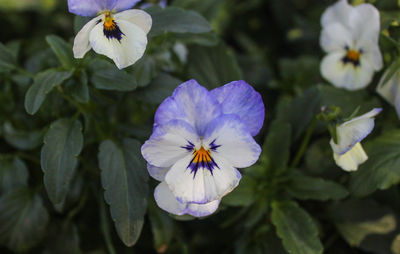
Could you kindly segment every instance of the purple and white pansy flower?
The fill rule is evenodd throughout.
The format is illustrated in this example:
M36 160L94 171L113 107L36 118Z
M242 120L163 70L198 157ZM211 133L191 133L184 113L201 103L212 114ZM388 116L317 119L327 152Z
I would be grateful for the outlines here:
M363 115L350 120L345 122L338 126L336 130L337 138L337 142L336 144L332 138L330 144L333 151L333 156L336 163L341 168L346 171L356 171L359 165L365 162L369 158L365 152L360 143L366 136L370 134L374 127L374 117L379 114L383 110L380 108L375 108L367 113Z
M236 81L210 91L200 85L193 79L180 85L159 107L156 113L153 134L142 147L142 154L148 163L148 170L151 176L161 182L156 188L154 193L155 199L159 207L173 214L179 215L188 214L197 217L205 216L215 212L221 199L235 188L239 183L241 175L237 168L245 168L254 164L258 159L262 150L253 138L260 130L263 124L265 115L265 108L260 94L244 81Z
M322 31L320 39L320 45L327 54L323 59L320 67L322 76L335 86L351 90L357 90L365 87L370 83L375 72L380 70L383 66L381 54L378 43L380 31L380 15L378 10L371 4L361 4L356 6L352 6L345 0L340 0L328 8L323 14L321 19Z
M152 24L152 17L143 10L136 10L130 9L141 0L68 0L69 11L80 16L96 16L82 28L75 38L74 43L73 50L75 58L83 58L86 53L92 48L96 53L104 55L113 60L118 68L122 69L133 64L143 56L147 45L147 35L151 28Z

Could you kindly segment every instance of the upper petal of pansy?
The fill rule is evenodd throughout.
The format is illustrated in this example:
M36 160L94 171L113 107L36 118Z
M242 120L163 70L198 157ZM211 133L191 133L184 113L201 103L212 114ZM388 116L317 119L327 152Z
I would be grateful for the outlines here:
M94 16L96 15L103 10L104 10L104 1L102 0L68 0L68 7L70 12L81 16Z
M363 115L346 122L337 127L338 144L335 144L333 140L329 141L334 152L339 155L342 155L353 148L355 144L359 143L362 140L373 130L374 126L374 117L381 112L382 108L375 108L367 113Z
M101 20L100 21L104 19L104 15L100 15L100 16L93 19L83 26L83 28L79 31L74 40L73 51L75 59L76 58L83 58L86 53L91 49L91 47L89 39L90 33L95 26L97 25L99 20Z
M173 120L165 124L156 126L153 135L145 143L142 147L141 150L143 156L149 164L157 167L166 168L173 165L188 154L191 154L191 150L187 149L187 144L193 144L193 146L199 142L199 138L196 133L193 127L187 123L181 120Z
M238 170L231 165L227 160L218 154L211 153L212 161L209 162L214 166L210 167L205 163L199 163L197 168L192 168L191 165L195 157L191 153L173 165L166 175L165 180L173 194L180 203L190 203L205 204L220 199L234 189L238 185L241 178L241 175Z
M333 22L328 24L323 28L323 29L321 33L320 40L320 44L324 51L327 52L331 52L341 50L343 51L346 47L352 47L353 43L351 31L342 24L337 22Z
M122 20L115 20L116 25L113 31L109 34L105 34L105 30L102 23L100 23L93 28L90 34L90 43L93 49L96 53L105 55L113 60L118 68L122 69L133 64L142 57L145 51L147 43L147 37L144 31L136 25L128 21Z
M353 38L357 40L362 40L371 41L377 43L379 37L380 29L380 16L379 12L373 5L369 4L361 4L351 8L352 10L349 16L349 24L351 28L353 34Z
M207 89L201 86L194 80L189 80L176 88L172 96L166 99L159 107L155 115L155 124L162 124L174 119L180 119L189 123L194 126L200 136L202 136L208 123L221 114L221 107L218 101L211 95Z
M261 152L261 148L255 141L249 132L246 124L236 115L224 115L213 120L208 126L204 136L204 143L208 144L210 148L217 154L225 158L233 167L240 168L248 167L254 164L258 159Z
M334 153L334 159L337 165L346 171L355 171L357 170L359 165L365 162L368 158L367 154L365 152L362 147L360 143L356 143L352 149L341 155Z
M215 89L211 91L211 94L220 102L222 106L222 110L224 114L234 114L238 115L245 124L249 130L252 136L257 135L261 128L262 128L265 116L265 107L261 95L251 86L244 81L235 81L223 86Z
M127 10L122 12L121 12L114 15L115 19L118 20L124 20L136 25L143 30L146 34L150 31L152 24L152 19L150 15L146 12L141 10Z
M154 192L154 195L157 205L164 210L168 212L176 215L180 215L189 214L196 217L203 217L209 215L213 213L217 210L220 200L216 200L206 204L181 203L177 201L177 200L165 182L161 182L156 188Z
M365 59L361 58L359 66L355 66L351 63L344 63L343 60L346 54L346 52L337 51L329 54L323 58L320 68L322 76L333 84L334 86L344 88L350 90L355 90L363 88L367 86L371 82L374 72L373 66Z
M139 2L142 0L115 0L115 1L114 5L112 9L113 9L118 12L124 11L130 9L134 6Z
M149 164L147 164L147 168L150 176L159 181L164 181L165 176L168 171L171 168L167 167L157 167L153 165Z
M349 17L353 7L352 6L348 4L347 0L341 0L326 9L321 18L321 25L324 27L332 23L341 23L346 26L349 24Z

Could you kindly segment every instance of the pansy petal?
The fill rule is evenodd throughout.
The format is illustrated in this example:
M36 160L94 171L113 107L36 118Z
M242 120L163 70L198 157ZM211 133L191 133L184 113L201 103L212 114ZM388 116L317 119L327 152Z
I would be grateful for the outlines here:
M153 165L149 164L147 164L147 168L150 175L150 176L159 181L164 181L165 176L169 169L169 167L157 167Z
M212 170L207 169L200 166L195 172L189 166L192 160L193 156L189 155L182 159L172 166L166 175L165 181L179 202L186 203L190 203L205 204L221 198L233 190L238 184L241 178L239 171L235 168L223 157L216 154L212 156L217 166L217 167Z
M353 38L360 40L367 40L371 41L375 43L378 41L380 29L380 17L379 12L373 5L369 4L361 4L351 8L352 10L349 16L349 24L353 32Z
M374 126L374 117L381 112L382 108L375 108L367 113L363 115L346 122L337 127L338 144L335 144L331 139L330 143L333 150L335 154L341 155L345 154L350 150L358 143L362 140L373 130Z
M321 18L321 25L324 27L332 23L338 23L338 22L343 24L346 25L349 23L349 17L353 7L352 6L348 4L347 0L341 0L326 9Z
M187 208L185 209L186 213L187 213L195 217L202 217L207 216L215 212L218 208L220 201L221 200L216 200L205 204L201 204L189 203L187 204Z
M179 215L189 214L196 217L203 217L211 214L215 212L219 206L220 200L216 200L205 204L181 203L177 201L177 200L165 182L161 182L156 188L154 194L155 199L158 206L164 210L172 214Z
M209 125L204 136L205 143L211 145L209 147L216 146L215 152L229 161L232 166L238 168L244 168L253 165L258 159L261 152L261 148L255 141L249 132L245 123L236 115L224 115L213 120Z
M139 2L142 0L117 0L114 6L114 9L118 12L124 11L130 9L134 6Z
M166 99L159 107L155 115L155 124L162 124L174 119L181 119L191 124L197 131L199 135L203 135L206 127L209 122L221 114L221 107L217 100L209 93L207 89L201 86L194 80L189 80L176 88L172 96Z
M68 0L68 4L69 12L82 16L94 16L96 15L103 10L102 1L98 0L88 0L84 1L80 0Z
M121 12L114 15L115 19L118 20L124 20L136 25L143 30L146 34L150 31L152 24L152 19L150 15L144 11L140 10L127 10L122 12Z
M345 52L334 52L336 53L331 53L324 57L321 63L321 72L322 76L334 85L334 86L351 90L355 90L363 88L367 86L371 82L374 72L370 64L366 61L361 60L361 66L354 66L350 63L344 64L342 60L345 55Z
M223 86L215 89L211 91L211 94L220 102L222 106L222 110L224 114L233 114L238 115L248 128L252 136L257 135L261 128L262 128L265 116L265 107L261 95L251 86L244 81L235 81Z
M365 152L362 147L360 143L357 143L352 149L341 155L334 153L334 159L337 165L346 171L355 171L358 169L358 165L359 165L365 162L368 158L367 154Z
M124 68L133 64L142 57L145 51L147 43L147 39L146 34L142 29L135 25L127 21L121 20L116 20L116 24L120 29L122 33L121 40L114 38L108 38L104 35L104 31L103 24L96 25L90 34L90 41L91 45L95 52L102 54L112 59L115 63L119 69Z
M392 105L395 105L396 98L400 97L399 92L400 94L400 71L397 71L386 83L382 83L387 79L387 74L388 76L389 72L385 72L383 76L382 76L378 85L376 89L376 92L381 96L389 103Z
M175 162L183 158L188 154L191 154L191 151L185 148L190 142L193 144L199 143L199 139L195 131L192 126L185 122L180 120L172 120L166 124L157 126L154 131L153 135L144 144L141 149L142 154L148 163L157 167L164 167L164 168L172 166Z
M186 213L185 209L187 204L178 202L173 193L169 190L168 186L165 182L161 182L155 189L154 193L154 197L156 202L159 207L168 212L172 214L178 215L182 215Z
M367 67L369 68L375 70L373 71L378 71L382 69L383 65L383 61L381 53L378 44L374 43L373 45L370 40L367 50L365 51L366 53L361 56L361 65L365 65L367 64L371 67ZM367 47L360 46L361 50L362 49ZM366 45L365 42L364 45Z
M320 44L324 51L327 52L331 52L340 50L343 51L346 47L353 47L352 43L353 44L351 31L342 24L337 22L336 22L328 24L326 27L324 27L321 33L320 40Z
M75 59L76 58L83 58L86 53L91 49L91 47L89 39L90 33L92 30L97 24L100 19L100 21L104 18L104 14L100 16L93 19L83 26L83 28L79 31L74 40L73 51Z

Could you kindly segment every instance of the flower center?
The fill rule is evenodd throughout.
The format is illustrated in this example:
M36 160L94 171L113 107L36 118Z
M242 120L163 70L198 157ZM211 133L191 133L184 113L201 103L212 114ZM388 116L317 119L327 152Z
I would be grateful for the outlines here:
M107 12L106 14L105 12L105 19L103 25L103 32L106 37L110 40L111 39L117 39L120 43L122 38L122 37L124 34L120 29L119 27L112 16L111 13Z
M196 149L194 144L190 142L185 146L180 147L190 152L192 152L193 157L189 164L186 168L191 170L191 173L194 173L193 179L195 177L198 170L201 169L205 169L209 170L212 174L214 169L219 167L212 157L212 152L216 152L220 145L216 145L215 140L209 144L209 149L205 149L203 145L198 149Z
M354 65L355 66L359 66L360 64L360 58L362 51L361 53L361 50L348 49L347 47L347 52L345 56L344 56L342 60L344 64L350 63Z

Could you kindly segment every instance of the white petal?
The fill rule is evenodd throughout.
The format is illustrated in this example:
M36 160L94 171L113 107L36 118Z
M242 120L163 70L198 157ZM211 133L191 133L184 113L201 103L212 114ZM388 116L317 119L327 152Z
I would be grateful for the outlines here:
M179 120L173 120L165 124L156 126L152 136L144 144L141 149L142 154L146 161L153 166L165 168L170 167L176 163L179 160L192 153L192 152L184 148L190 142L194 145L198 144L200 141L194 129L190 125L183 121Z
M344 64L342 60L346 53L345 51L339 52L331 53L324 57L321 63L321 73L324 78L331 82L334 86L344 88L350 90L355 90L363 88L367 86L371 82L374 72L371 66L368 61L364 61L361 55L360 66L355 67L350 63Z
M385 83L383 83L389 73L390 72L386 71L383 76L382 76L378 85L376 89L377 93L381 95L386 101L392 105L395 105L396 98L399 97L400 89L400 71L398 71Z
M380 27L380 17L379 12L373 5L369 4L360 4L352 8L349 18L349 25L351 26L354 38L358 40L367 40L372 42L377 43L379 37Z
M104 14L93 19L84 25L82 29L79 31L74 40L73 52L75 58L83 58L86 53L91 49L91 46L89 41L89 37L92 30L95 27L99 20L103 20L104 16Z
M164 168L161 167L157 167L153 165L149 164L147 164L147 168L150 175L150 176L159 181L164 181L165 176L169 169L168 167Z
M150 30L152 26L152 19L150 15L146 12L142 10L132 9L133 10L128 10L118 13L114 16L116 20L124 20L136 25L140 28L147 34Z
M359 165L365 162L368 158L367 154L365 152L362 147L360 143L357 143L352 149L345 153L345 154L341 155L334 153L334 159L337 165L346 171L355 171L358 169L358 165Z
M331 23L329 24L323 28L320 39L320 44L323 49L327 52L331 52L339 50L343 51L347 45L350 49L353 45L352 35L350 30L340 23Z
M346 122L341 125L337 127L338 144L335 144L333 140L329 141L334 152L339 155L342 155L346 153L350 150L358 143L362 140L373 130L374 126L374 117L381 112L381 108L375 108L367 113L363 115Z
M154 194L155 199L158 206L164 210L170 213L177 215L182 215L186 213L185 208L186 208L186 204L178 202L171 191L169 190L168 186L165 182L161 182L155 189Z
M219 206L220 200L216 200L209 203L204 204L182 203L178 202L171 191L168 186L165 182L161 182L156 188L154 194L155 199L158 206L164 210L168 212L176 215L180 215L189 214L196 217L201 217L209 215L215 212Z
M207 216L215 212L219 206L220 200L216 200L205 204L199 204L191 203L187 204L186 212L191 215L195 217L202 217Z
M379 47L377 43L374 43L370 40L368 43L363 41L357 42L360 46L356 46L356 48L358 48L362 49L365 53L362 54L360 59L361 61L361 65L368 65L371 70L377 71L381 70L383 66L383 62L381 53Z
M212 120L208 126L204 136L204 143L209 144L213 143L219 146L215 151L215 153L225 158L233 167L240 168L248 167L254 164L258 159L261 152L261 148L255 141L251 135L247 127L239 117L235 115L225 115Z
M321 25L324 27L331 23L342 23L346 25L349 23L349 17L353 7L348 4L347 0L341 0L326 9L321 18Z
M211 171L205 168L199 167L195 175L188 166L194 156L190 155L185 158L177 162L168 172L165 178L166 182L176 198L183 203L191 203L204 204L221 198L233 190L239 183L241 176L239 172L227 162L224 158L217 155L211 155L218 166Z
M90 34L90 42L92 47L97 54L102 54L112 59L120 70L133 64L142 57L145 51L147 43L147 39L146 34L142 29L135 25L127 21L121 20L115 20L115 21L124 35L122 35L121 42L113 38L109 39L104 35L102 23L94 27Z

